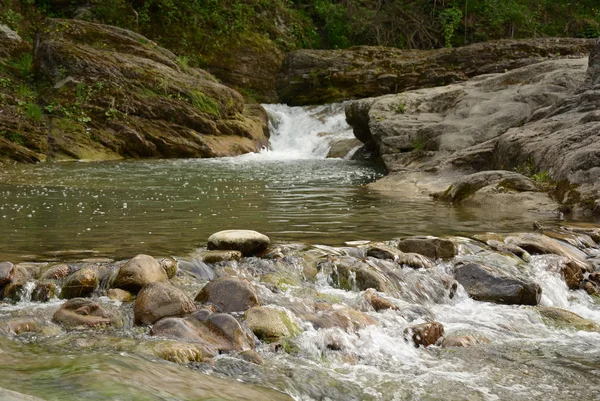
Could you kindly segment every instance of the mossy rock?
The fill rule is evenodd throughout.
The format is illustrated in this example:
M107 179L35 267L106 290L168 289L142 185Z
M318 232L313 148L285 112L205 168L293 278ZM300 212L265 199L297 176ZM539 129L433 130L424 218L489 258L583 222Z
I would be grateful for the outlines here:
M586 319L572 312L563 309L544 306L539 306L534 309L540 314L545 324L554 327L562 329L572 329L584 331L600 332L600 327L594 322L588 319Z

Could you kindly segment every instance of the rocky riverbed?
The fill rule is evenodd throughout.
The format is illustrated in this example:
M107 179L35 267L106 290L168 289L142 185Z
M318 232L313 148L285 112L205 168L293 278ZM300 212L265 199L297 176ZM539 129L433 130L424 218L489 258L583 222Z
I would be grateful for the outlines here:
M56 382L70 382L74 368L83 384L95 381L94 366L118 365L120 375L105 374L106 388L90 385L87 389L88 399L102 399L132 379L147 383L147 389L135 385L130 390L142 399L161 399L155 381L164 374L167 381L162 391L168 399L198 399L199 394L220 399L346 399L393 400L398 395L440 397L445 387L456 391L456 397L516 399L506 386L519 386L521 397L555 399L548 388L554 380L564 384L566 398L593 398L598 377L596 344L600 337L600 227L585 225L545 227L536 223L533 232L509 233L484 233L470 237L405 237L382 242L361 241L338 247L271 242L268 237L255 231L231 230L216 233L190 255L175 258L138 255L127 260L93 259L52 262L0 263L0 285L3 302L0 316L1 350L5 360L0 386L10 399L25 400L28 394L47 400L71 398ZM51 383L35 372L41 367L33 361L30 369L25 363L33 349L47 364L65 367L54 374ZM467 365L477 353L483 371L478 379ZM420 384L419 375L438 377L441 386ZM10 369L25 370L28 379L19 383ZM547 352L554 353L552 366L544 366ZM503 375L501 379L484 372L492 369ZM526 365L536 385L522 371Z

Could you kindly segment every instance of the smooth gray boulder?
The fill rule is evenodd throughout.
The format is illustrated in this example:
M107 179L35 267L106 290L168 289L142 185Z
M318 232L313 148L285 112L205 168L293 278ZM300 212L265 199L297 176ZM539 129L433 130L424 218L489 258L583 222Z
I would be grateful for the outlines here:
M251 256L266 250L270 244L270 239L265 235L252 230L224 230L211 235L208 240L207 248L210 250L236 250L241 252L245 256Z

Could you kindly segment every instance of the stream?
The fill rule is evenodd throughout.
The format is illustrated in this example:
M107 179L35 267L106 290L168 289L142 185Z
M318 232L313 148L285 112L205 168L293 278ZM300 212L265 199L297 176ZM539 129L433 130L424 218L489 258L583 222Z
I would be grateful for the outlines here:
M506 233L530 230L534 220L550 227L565 223L556 216L511 215L506 212L457 208L425 199L409 199L373 191L364 185L385 175L380 166L350 160L325 158L333 141L353 136L344 119L342 104L297 109L279 105L267 105L272 125L271 149L260 153L216 160L157 160L29 165L16 165L0 171L0 261L20 262L30 270L43 270L57 261L69 261L73 270L96 263L112 274L119 270L118 261L142 252L156 257L175 256L181 269L171 283L193 298L205 284L188 266L199 266L215 276L236 275L250 279L262 303L285 314L300 333L277 344L258 340L256 350L265 364L253 364L232 353L220 353L212 361L168 362L160 358L156 350L169 340L150 336L146 327L133 324L133 305L107 298L107 283L103 280L93 297L104 307L123 316L121 327L67 330L50 321L64 301L54 298L44 303L30 301L34 284L21 287L18 302L0 302L0 400L298 400L351 400L384 401L417 400L600 400L600 330L550 323L535 307L474 301L461 285L450 291L454 263L482 263L537 283L542 288L541 306L562 308L600 326L600 301L582 290L569 290L560 272L552 268L556 255L535 255L525 258L497 251L469 237L482 232ZM431 269L417 269L367 255L366 241L387 241L410 235L448 236L456 245L455 257L435 260ZM256 230L269 236L277 255L270 258L249 257L210 264L201 261L209 234L232 228ZM374 291L358 288L356 277L350 274L351 289L341 284L336 262L346 259L370 265L375 272L394 271L393 291L377 293L395 307L377 311L368 300ZM416 347L404 334L406 327L434 320L443 324L446 338L462 336L471 341L467 347ZM318 327L305 316L328 314L345 318L353 328ZM579 247L560 242L565 248L586 256L599 270L600 248L587 245ZM40 328L17 333L2 325L19 319L33 319Z

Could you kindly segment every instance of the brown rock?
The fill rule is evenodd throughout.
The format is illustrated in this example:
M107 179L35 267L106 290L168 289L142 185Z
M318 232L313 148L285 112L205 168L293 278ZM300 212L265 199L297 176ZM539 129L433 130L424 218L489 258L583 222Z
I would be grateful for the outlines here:
M70 328L81 327L94 327L112 325L115 319L113 315L104 309L97 303L85 298L72 298L63 304L59 310L52 316L54 321Z
M84 268L77 271L67 277L61 291L61 297L67 299L87 296L94 292L97 287L98 287L99 281L98 273L94 270L90 268Z
M568 287L573 290L579 289L581 281L583 280L583 273L579 264L576 263L571 260L567 260L563 268L562 273L565 281Z
M160 266L164 269L166 274L167 274L168 279L169 279L173 278L176 274L178 269L178 263L176 259L169 257L165 258L162 258L159 262Z
M390 301L380 296L374 291L367 290L364 294L365 298L377 312L388 309L397 310L397 306Z
M412 237L401 240L398 244L398 247L402 252L415 253L434 259L449 259L454 257L457 253L456 245L450 240L431 237Z
M164 282L168 280L167 273L153 257L141 254L134 257L120 268L112 287L123 289L135 294L140 291L142 287L149 283L156 282Z
M70 268L67 264L60 264L49 267L46 271L42 273L40 279L57 280L62 279L66 277L71 273Z
M12 281L13 276L15 273L15 265L9 262L3 262L1 263L0 264L0 288Z
M477 344L479 342L473 336L465 335L457 335L453 336L445 337L442 342L441 346L446 348L449 347L467 347L472 346Z
M377 325L376 321L368 315L355 309L348 307L337 309L333 309L328 306L325 310L321 310L314 313L308 313L301 316L302 320L310 322L314 327L316 329L325 329L337 327L347 332L355 332L368 326Z
M242 359L248 362L253 363L257 365L262 365L264 364L264 360L256 351L252 350L245 350L247 351L243 351L238 354L241 358Z
M167 283L156 282L145 285L139 293L136 299L134 309L134 315L135 323L141 325L150 325L165 317L182 316L189 314L195 311L196 307L193 301L184 292L173 286Z
M35 319L31 318L20 318L18 319L14 319L4 322L0 322L0 333L7 335L18 335L27 332L38 332L41 327L40 322Z
M107 292L107 296L111 299L118 301L124 302L128 302L132 300L133 299L133 295L129 292L124 290L118 289L116 289L112 288L114 289L109 289Z
M260 339L267 341L275 341L282 337L286 337L299 332L299 328L291 321L284 311L278 310L273 308L259 307L254 307L247 310L244 316L247 327Z
M242 258L242 254L240 251L230 250L221 251L213 250L214 251L209 251L203 255L202 260L203 262L212 264L220 262L233 260L238 261Z
M265 235L252 230L224 230L211 235L208 240L207 248L210 250L235 250L239 251L245 256L250 256L255 255L267 249L270 244L270 239Z
M32 294L32 301L41 302L46 302L53 298L57 297L59 294L59 289L57 285L54 281L48 280L39 281L36 286Z
M234 312L245 311L251 307L260 305L259 299L253 286L249 281L235 276L226 276L210 281L200 292L195 299L196 302L207 303L214 305L219 310L223 312Z
M412 338L412 340L417 347L421 345L425 347L436 344L440 338L442 338L444 334L444 328L442 324L438 322L430 322L412 326L406 329L404 333L406 338Z

